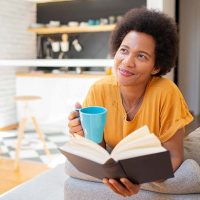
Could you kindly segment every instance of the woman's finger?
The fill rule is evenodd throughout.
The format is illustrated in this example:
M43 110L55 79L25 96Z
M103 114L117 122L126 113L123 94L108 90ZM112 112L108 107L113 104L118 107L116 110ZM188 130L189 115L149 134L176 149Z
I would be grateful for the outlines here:
M68 120L72 120L78 117L79 117L79 112L74 110L75 111L70 112L69 117L68 115Z
M75 134L77 134L83 137L84 137L84 133L82 129L81 131L76 132Z
M79 118L75 118L75 119L69 121L68 123L68 127L71 128L78 126L81 124L80 121L80 119Z
M101 181L106 185L112 190L116 193L121 195L124 196L124 195L119 192L113 185L109 183L108 179L105 178Z
M121 194L124 196L129 196L130 195L128 190L120 183L114 179L109 179L109 183Z
M121 178L120 180L129 192L129 195L137 194L138 193L140 189L140 185L134 184L126 178Z
M81 104L78 102L75 103L75 108L77 109L82 108Z
M77 133L81 131L83 131L82 126L80 125L77 126L69 128L69 132L72 133Z

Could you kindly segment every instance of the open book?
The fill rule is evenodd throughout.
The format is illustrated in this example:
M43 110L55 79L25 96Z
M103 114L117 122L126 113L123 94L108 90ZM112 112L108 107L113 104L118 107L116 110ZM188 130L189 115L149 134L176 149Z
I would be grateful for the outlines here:
M75 137L71 137L67 143L59 149L78 170L82 172L97 178L101 179L105 177L110 178L114 178L118 179L124 177L126 177L134 183L139 184L154 181L161 179L165 179L173 177L173 172L169 153L166 149L162 147L160 142L158 138L153 134L151 134L147 126L143 126L142 128L138 129L127 136L117 144L110 154L102 147L94 142L87 139L76 134Z

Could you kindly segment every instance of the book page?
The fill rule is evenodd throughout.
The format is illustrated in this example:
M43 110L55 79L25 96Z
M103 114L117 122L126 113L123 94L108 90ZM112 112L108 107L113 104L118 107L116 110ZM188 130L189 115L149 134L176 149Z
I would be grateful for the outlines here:
M103 154L105 156L109 156L109 154L103 147L96 143L86 138L76 134L74 135L76 136L71 138L71 142L73 141L75 143L87 146L84 148L90 148L94 150L100 154Z
M142 128L138 129L130 134L126 137L120 142L119 142L113 150L111 154L111 157L115 160L123 159L128 158L135 157L139 156L144 155L166 151L166 149L162 147L160 140L152 133L151 134L147 126L143 126Z
M134 140L138 140L136 139L141 138L145 136L145 135L149 135L150 133L148 126L146 126L146 125L134 131L124 138L117 144L113 150L114 151L121 146L128 144L126 143Z
M150 147L160 147L161 145L161 144L158 138L153 134L147 134L143 136L143 137L135 139L130 140L123 144L118 146L118 148L114 149L112 153L111 153L114 157L114 155L119 153L123 151L126 151L132 149L140 149L138 148L142 149Z
M166 149L161 146L162 147L152 147L141 149L130 149L126 151L118 153L119 154L114 155L114 157L111 155L112 158L116 161L122 160L130 158L138 157L140 156L147 155L155 153L162 152L166 151Z
M69 139L69 140L65 145L61 147L62 150L75 155L88 159L101 164L105 163L110 157L109 153L102 147L99 145L83 137L79 136L75 136L73 139L73 137Z

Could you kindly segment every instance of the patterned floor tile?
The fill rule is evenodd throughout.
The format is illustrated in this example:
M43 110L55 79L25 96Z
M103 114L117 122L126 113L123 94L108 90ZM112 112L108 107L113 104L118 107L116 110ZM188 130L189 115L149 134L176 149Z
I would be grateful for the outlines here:
M68 139L66 133L58 132L48 132L44 133L45 139L47 145L51 155L49 159L44 152L43 143L38 139L37 134L33 131L26 131L24 137L21 148L20 157L20 159L25 160L29 160L41 162L48 164L51 166L55 166L60 163L64 162L65 159L63 155L58 151L58 147L64 145L64 144ZM0 134L0 138L1 156L9 157L13 159L15 158L16 141L17 137L16 136L16 132L12 131L12 133L8 132L7 136L5 131L1 136L1 131Z

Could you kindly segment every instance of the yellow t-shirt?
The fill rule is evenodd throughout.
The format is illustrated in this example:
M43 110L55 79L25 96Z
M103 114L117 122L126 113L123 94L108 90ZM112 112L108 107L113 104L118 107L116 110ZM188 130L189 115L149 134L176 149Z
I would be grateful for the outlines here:
M126 113L122 103L119 86L114 76L110 76L98 81L92 85L83 104L84 107L93 105L106 107L108 110L106 124L104 132L104 137L106 144L113 148L120 140L129 134L133 131L139 128L144 125L148 125L150 131L154 133L158 137L162 143L167 141L175 134L178 129L182 128L193 120L193 118L189 111L186 103L181 93L175 84L171 81L167 79L160 77L153 77L150 81L146 88L143 101L137 113L132 121L126 121Z

